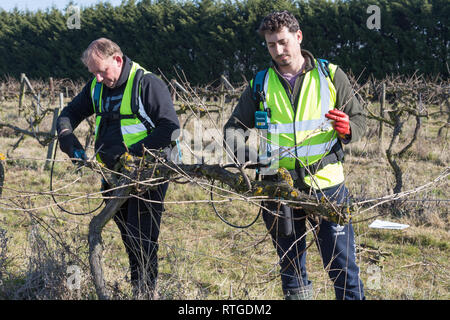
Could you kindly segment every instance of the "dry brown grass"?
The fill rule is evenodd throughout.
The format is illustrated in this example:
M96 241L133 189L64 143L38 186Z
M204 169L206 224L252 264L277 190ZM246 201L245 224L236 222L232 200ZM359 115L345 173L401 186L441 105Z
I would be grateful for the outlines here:
M93 299L97 297L90 277L87 255L87 229L91 216L71 216L58 210L48 195L49 172L43 170L46 150L31 137L27 138L12 152L11 147L19 138L9 129L0 129L0 153L10 153L5 165L6 171L5 187L0 202L0 299ZM276 255L261 219L249 229L239 230L227 226L216 217L208 204L194 202L209 197L206 191L192 184L183 185L171 184L168 192L166 210L163 216L160 239L160 272L158 291L159 299L283 299ZM355 221L367 220L354 225L357 238L358 259L368 299L450 299L448 262L450 255L450 243L448 209L449 191L448 180L422 193L414 194L415 199L436 200L443 201L406 201L400 208L401 216L393 216L388 206L381 206L355 217ZM346 161L347 185L356 198L377 198L391 193L394 179L384 156L379 154L379 142L376 135L377 123L369 122L368 135L361 141L346 147ZM449 164L448 139L436 136L436 125L430 122L424 124L419 140L401 164L405 174L404 190L411 189L430 181ZM106 279L115 299L133 299L128 281L128 261L116 226L110 222L103 233ZM309 248L307 264L310 277L314 284L316 299L334 299L332 284L323 268L316 246ZM98 191L99 184L96 176L86 170L80 181L71 187L70 192L93 193ZM20 126L27 126L26 121L15 111L16 101L0 103L0 118ZM55 171L55 186L61 186L78 177L69 162L58 162ZM383 219L409 224L410 228L401 231L368 229L368 225L378 214ZM68 266L80 266L82 278L79 290L69 290L68 285ZM241 223L249 223L255 215L237 210L229 218ZM86 201L78 201L64 206L73 211L86 210ZM374 286L373 270L377 271L378 286ZM41 124L41 130L49 130L49 121ZM78 134L86 133L87 127L83 125ZM65 156L58 152L57 160L65 160ZM227 206L236 209L237 204L233 202Z

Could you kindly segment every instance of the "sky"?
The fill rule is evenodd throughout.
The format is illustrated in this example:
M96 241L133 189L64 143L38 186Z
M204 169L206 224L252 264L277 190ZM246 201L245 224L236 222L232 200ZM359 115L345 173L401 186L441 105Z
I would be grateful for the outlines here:
M63 10L71 0L0 0L0 7L6 11L10 11L16 7L20 10L23 11L27 10L32 11L36 11L39 9L45 11L45 9L50 8L55 5L57 9ZM73 4L78 6L83 7L94 5L100 2L108 2L115 6L121 4L122 0L103 0L105 1L97 0L72 0Z

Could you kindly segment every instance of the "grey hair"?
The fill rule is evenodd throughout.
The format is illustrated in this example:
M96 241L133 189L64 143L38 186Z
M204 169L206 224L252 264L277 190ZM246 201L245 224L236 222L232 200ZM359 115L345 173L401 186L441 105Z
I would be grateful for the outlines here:
M102 58L106 59L115 54L120 55L123 59L123 54L119 46L114 42L109 39L105 38L100 38L91 42L87 49L83 53L81 59L84 65L87 66L94 53L95 54Z

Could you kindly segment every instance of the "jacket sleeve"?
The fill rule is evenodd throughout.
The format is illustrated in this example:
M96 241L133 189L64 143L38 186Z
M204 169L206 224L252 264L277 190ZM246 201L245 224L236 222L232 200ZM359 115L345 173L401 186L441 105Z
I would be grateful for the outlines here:
M248 138L248 130L255 127L255 122L254 115L256 110L254 101L252 98L251 86L247 86L240 98L228 121L227 122L224 127L224 147L229 151L235 153L237 149L244 147L245 143Z
M226 153L230 156L231 154L236 155L239 150L244 150L244 152L250 152L249 150L245 151L245 150L251 148L246 148L245 144L249 136L248 131L249 129L254 128L255 124L254 116L256 109L254 100L252 98L252 92L250 84L244 91L230 117L224 127L223 137L224 137L223 143Z
M57 120L56 128L57 128L58 137L65 136L72 133L83 120L90 116L94 113L91 96L90 95L90 88L92 80L84 86L82 90L62 111L60 115Z
M167 85L163 81L153 74L146 74L142 80L142 87L141 96L147 116L149 116L155 127L147 137L135 144L129 147L130 152L138 156L142 156L143 152L142 144L148 149L158 149L167 147L178 137L180 125Z
M356 141L361 139L365 132L366 128L366 114L360 102L356 96L348 78L342 69L338 67L333 78L333 82L336 88L337 92L337 107L342 111L348 115L350 120L351 134L350 140L343 142L346 143Z

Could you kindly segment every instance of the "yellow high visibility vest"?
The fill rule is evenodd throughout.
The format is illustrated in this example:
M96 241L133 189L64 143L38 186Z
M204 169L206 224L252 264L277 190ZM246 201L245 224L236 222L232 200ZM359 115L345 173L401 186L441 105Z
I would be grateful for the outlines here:
M120 108L118 116L120 120L121 131L124 143L128 147L140 141L146 137L150 129L155 126L145 111L142 101L139 93L139 107L136 113L133 113L132 106L132 93L134 80L137 70L141 69L144 70L144 74L151 73L140 67L138 63L133 62L122 97ZM97 140L98 129L103 115L102 104L103 83L97 83L96 78L94 78L91 85L91 95L96 116L95 139ZM98 154L97 155L97 161L102 162ZM144 120L145 124L140 120Z
M260 111L270 109L270 118L268 118L267 138L265 148L269 157L274 157L271 168L283 167L289 170L295 169L295 162L299 163L300 167L306 167L319 161L328 154L334 145L339 142L335 131L332 127L331 122L324 116L328 111L334 109L336 104L336 90L332 82L337 66L329 63L330 78L325 74L316 61L315 68L305 74L296 109L293 107L289 97L276 72L273 68L269 68L265 75L263 89L265 98L260 103ZM305 176L305 183L316 188L327 188L344 182L343 166L341 162L328 165L316 172L313 179L309 176Z

